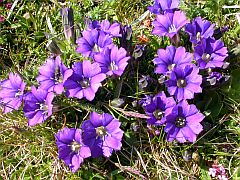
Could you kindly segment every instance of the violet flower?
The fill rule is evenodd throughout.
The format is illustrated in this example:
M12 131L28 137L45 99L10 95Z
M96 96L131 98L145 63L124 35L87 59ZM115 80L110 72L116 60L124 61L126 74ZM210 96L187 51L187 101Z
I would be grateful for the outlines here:
M76 52L81 53L83 56L88 57L93 57L94 54L101 52L104 48L108 47L112 47L113 45L111 37L102 31L99 31L95 29L91 29L93 30L86 30L82 32L83 37L78 38L76 42L78 45Z
M171 96L173 94L178 101L185 99L193 99L195 93L201 93L202 91L201 85L202 81L202 76L197 73L199 73L199 69L194 65L190 66L191 65L188 65L184 67L178 67L174 69L170 75L170 79L166 81L166 85Z
M153 6L149 6L148 9L151 12L155 14L163 14L165 11L172 12L178 8L180 1L178 0L154 0L154 2Z
M172 39L174 35L177 35L181 28L185 26L185 24L189 23L191 21L187 20L185 13L181 11L175 11L174 13L168 12L166 12L163 16L162 14L158 15L157 14L156 20L152 23L154 27L152 33L152 34L160 36L167 36L171 38Z
M72 172L76 172L79 168L84 159L89 157L91 156L91 152L89 147L83 144L82 139L82 132L80 129L70 128L64 127L61 131L60 129L56 135L55 133L56 144L58 148L58 157L64 161L67 166L69 166Z
M200 17L197 17L190 23L186 25L185 30L190 36L190 40L193 44L197 44L203 39L205 39L212 36L214 32L214 28L215 24L210 24L212 23L206 20L204 20Z
M61 94L64 90L63 83L71 76L73 72L72 70L67 68L62 62L59 55L55 59L49 58L47 59L46 64L40 67L39 69L39 73L40 75L36 78L37 80L40 84L40 88L46 90L50 91L55 92L58 94Z
M202 69L220 67L222 67L224 63L225 58L228 56L228 52L226 47L224 47L224 43L220 40L215 40L211 38L207 38L209 39L203 39L202 42L195 47L194 48L194 57L198 63L199 68Z
M110 76L114 75L121 76L123 73L125 69L128 64L128 62L127 62L130 58L127 54L126 50L123 48L119 48L119 50L117 46L112 47L114 48L108 49L110 48L105 48L102 53L96 54L95 53L94 58L95 62L99 63L102 73L105 73Z
M172 108L176 105L176 104L175 100L171 97L166 97L165 93L162 91L153 98L151 103L144 106L143 107L146 113L150 118L148 119L147 120L149 124L156 125L160 125L164 124L166 120L166 116L171 113Z
M83 122L82 126L83 132L82 139L83 137L83 142L90 147L92 155L92 157L96 158L101 156L110 157L114 149L115 150L120 150L122 145L121 140L123 135L123 131L120 128L121 123L111 115L107 113L99 114L93 111L90 115L90 119Z
M184 66L188 64L191 64L191 62L193 58L191 53L186 52L186 51L184 47L179 47L177 48L171 45L166 47L166 51L165 49L158 49L158 55L153 61L157 66L155 69L155 73L160 74L165 74L170 72L176 67L180 66Z
M4 113L8 113L14 110L18 110L20 107L22 103L24 95L24 90L26 85L18 74L10 73L8 79L2 81L0 87L0 102L3 104L4 108Z
M91 29L97 29L97 30L105 32L105 33L110 35L112 37L121 37L122 35L120 33L120 24L116 22L115 22L111 24L108 20L104 20L100 23L99 21L95 20L94 21L90 21L88 25L88 28Z
M183 100L173 108L171 114L170 113L167 117L166 115L166 126L164 130L167 134L167 140L171 142L175 139L179 142L183 143L187 141L191 142L195 142L197 136L203 129L202 125L200 123L205 117L202 113L201 114L194 104L189 105L186 100Z
M27 93L24 98L24 105L23 110L24 114L28 119L28 124L29 126L33 126L44 122L46 119L52 115L52 111L53 107L52 102L54 97L54 93L53 92L49 92L45 90L41 89L36 89L33 85L31 92Z
M106 74L101 73L101 69L98 63L93 63L92 65L89 60L85 60L82 62L75 62L72 69L73 69L73 74L65 81L64 86L65 88L66 86L67 91L66 93L68 97L75 97L81 99L84 97L88 100L91 101L93 100L98 89L101 85L101 82L106 78Z

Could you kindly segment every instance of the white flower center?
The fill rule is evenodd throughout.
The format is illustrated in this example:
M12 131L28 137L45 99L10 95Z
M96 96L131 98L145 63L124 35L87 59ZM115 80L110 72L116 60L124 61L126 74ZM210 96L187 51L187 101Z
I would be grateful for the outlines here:
M78 142L74 141L69 145L71 146L71 150L76 153L79 152L79 151L81 147L81 146Z
M211 55L206 53L205 52L202 56L202 60L206 62L207 63L210 61L211 57Z
M110 64L110 65L109 69L113 71L114 70L118 70L118 67L114 61L113 60Z
M107 134L106 128L103 126L99 126L101 127L97 127L96 130L96 134L102 138L103 137Z
M169 33L177 32L175 31L177 30L174 24L170 25L170 26L168 30Z
M180 128L184 127L186 124L186 119L182 117L177 117L175 123L176 126Z

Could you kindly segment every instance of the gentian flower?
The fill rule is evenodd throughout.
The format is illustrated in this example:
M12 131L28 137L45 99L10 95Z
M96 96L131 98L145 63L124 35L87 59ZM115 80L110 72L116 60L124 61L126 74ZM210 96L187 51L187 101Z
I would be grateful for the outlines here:
M58 94L61 94L64 90L63 83L71 76L73 72L72 70L67 68L62 62L59 55L55 59L51 58L47 59L46 64L40 67L39 70L40 75L36 78L37 80L40 84L40 88L46 90L50 91L55 92Z
M77 39L76 44L77 42L78 46L76 50L79 54L80 53L86 57L93 57L93 55L100 52L106 47L112 47L113 44L112 41L111 37L102 31L99 31L95 29L91 30L86 30L82 32L82 34L83 36Z
M162 91L153 98L151 103L144 106L143 107L146 113L150 118L148 119L147 120L149 124L157 125L161 125L165 123L166 119L166 116L170 113L172 109L176 104L175 100L171 97L166 97L165 93Z
M101 156L103 155L106 157L110 157L114 149L115 150L120 150L122 145L121 143L122 135L123 137L123 132L120 128L121 123L111 115L107 113L99 114L93 111L90 115L90 119L83 122L82 127L83 132L82 139L83 137L83 142L90 147L92 155L92 157L96 158Z
M175 11L174 13L166 12L163 16L162 14L158 15L157 14L156 20L152 23L154 27L152 34L160 36L167 36L171 38L172 39L174 35L177 35L180 29L185 26L185 24L189 23L189 20L187 20L185 13L181 11Z
M166 117L166 125L164 130L167 134L167 140L171 142L175 139L179 142L182 143L186 142L187 140L190 142L194 142L196 141L196 137L203 129L202 125L200 123L205 117L202 113L201 114L194 104L189 105L186 100L183 100L173 108L171 113L167 116Z
M82 139L82 132L80 129L70 128L69 128L66 127L61 130L59 130L57 134L55 134L56 143L58 148L58 157L64 161L66 165L70 167L71 171L74 172L78 170L81 164L84 160L84 159L89 157L91 156L91 152L89 147L83 144Z
M20 107L22 103L24 95L24 90L26 85L18 74L10 73L9 75L9 79L4 80L1 82L0 89L0 101L3 105L4 107L4 113L8 113L14 110L18 110Z
M67 8L62 8L60 11L60 13L62 17L62 22L64 29L64 34L66 39L69 40L72 38L73 42L75 42L75 37L76 39L74 31L74 17L73 10L70 6L70 8L65 7Z
M117 45L112 48L110 50L109 48L105 48L103 52L98 54L95 54L94 57L95 62L99 63L102 73L105 73L110 76L114 75L121 76L123 73L125 69L128 64L128 62L127 62L130 58L127 54L126 50L123 48L118 49Z
M86 60L82 62L75 62L72 69L73 69L73 74L65 81L64 86L65 88L66 86L67 91L66 93L68 97L75 97L81 99L84 97L88 100L91 101L93 100L98 89L101 85L101 82L106 78L106 74L101 73L101 69L98 63L95 63L91 64L90 60Z
M177 100L179 101L185 99L193 99L194 97L194 93L198 93L202 92L201 84L202 82L202 76L198 74L199 70L195 65L188 65L184 67L176 67L172 72L170 75L170 79L165 82L167 87L168 87L168 93L169 91L170 95L174 95Z
M220 40L215 40L211 38L207 38L209 39L203 39L201 44L199 44L195 47L194 48L194 57L198 63L199 68L202 69L220 67L222 67L224 63L225 58L228 56L228 52L226 47L224 47L224 43Z
M203 39L207 39L207 38L212 36L214 32L214 28L215 24L210 24L212 23L206 20L204 20L200 17L197 17L190 23L186 25L185 30L190 36L190 40L193 44L197 44Z
M151 12L155 14L164 14L162 13L166 11L168 12L172 12L178 8L180 1L178 0L154 0L154 2L153 6L149 6L148 9Z
M100 23L99 21L95 20L94 21L90 21L89 25L88 23L88 28L91 29L95 29L105 32L107 34L111 35L111 37L121 37L122 35L120 33L120 24L115 22L116 23L111 24L108 20L104 20Z
M160 74L165 74L170 72L176 67L180 66L184 66L188 64L191 64L191 62L193 58L191 53L186 52L185 48L183 47L179 47L177 48L171 45L166 47L166 51L165 49L159 49L158 51L158 55L153 61L157 66L155 69L155 73Z
M53 107L52 102L54 97L54 93L53 92L49 92L45 90L38 88L40 89L36 89L34 86L31 88L31 92L27 93L24 98L24 105L23 110L24 114L28 119L28 124L29 126L33 126L37 124L43 123L46 119L52 115L52 111Z

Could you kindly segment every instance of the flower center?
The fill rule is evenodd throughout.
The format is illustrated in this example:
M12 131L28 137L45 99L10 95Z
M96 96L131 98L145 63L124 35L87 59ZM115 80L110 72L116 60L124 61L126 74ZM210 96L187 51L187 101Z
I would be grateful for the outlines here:
M177 87L182 88L186 87L187 84L185 80L183 79L179 79L177 82Z
M172 65L168 65L168 67L167 67L169 71L172 71L176 65L177 64L170 64Z
M78 142L74 141L69 145L71 146L71 150L76 153L79 152L79 151L81 147L81 146Z
M79 82L82 88L84 89L90 86L90 82L89 78L84 78Z
M174 24L170 25L170 26L168 30L169 34L170 33L176 32L176 28Z
M56 81L55 84L62 83L63 82L63 78L61 74L59 66L56 66L54 70L54 80Z
M23 91L22 93L21 89L18 89L18 91L15 95L16 98L23 95ZM1 87L0 89L1 91Z
M210 61L211 57L211 55L206 53L205 52L202 56L202 60L206 62L207 63Z
M100 52L99 46L96 44L95 43L92 49L93 52Z
M186 124L186 119L182 117L177 117L175 123L176 126L180 128L184 127Z
M44 113L48 112L48 105L44 104L40 104L40 106L39 110L44 111Z
M156 109L153 113L154 117L159 120L163 118L164 114L164 111L159 110L161 109Z
M199 32L197 32L196 36L196 40L199 41L201 40L201 33Z
M110 65L109 69L113 71L114 70L118 70L118 67L114 61L113 60L110 64Z
M102 138L103 137L107 134L106 128L103 126L99 126L101 127L97 127L96 130L96 134Z

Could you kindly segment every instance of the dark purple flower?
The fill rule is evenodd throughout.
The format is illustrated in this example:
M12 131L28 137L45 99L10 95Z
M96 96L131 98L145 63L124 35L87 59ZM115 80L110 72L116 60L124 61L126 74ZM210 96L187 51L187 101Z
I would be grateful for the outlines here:
M203 39L200 45L199 43L194 49L194 57L198 63L199 68L202 69L220 67L222 67L224 63L225 58L228 56L228 52L226 47L224 47L224 43L220 40L215 40L211 38L207 38L209 39Z
M92 65L89 60L85 60L82 62L75 62L72 69L73 69L73 74L65 81L64 86L67 90L67 93L66 91L68 97L75 97L81 99L84 97L88 100L91 101L93 100L98 89L101 85L101 82L106 78L106 74L101 73L101 69L98 63L93 63Z
M24 114L28 119L28 124L29 126L33 126L37 124L39 124L43 122L49 117L52 115L52 111L53 107L52 102L54 97L54 93L53 92L49 92L45 90L41 89L36 89L33 85L31 92L27 93L24 98L24 106L23 110Z
M185 13L181 11L175 11L174 13L166 12L163 16L162 14L158 15L157 14L156 20L152 23L154 27L152 34L160 36L167 36L171 38L172 39L174 35L178 34L178 32L181 28L185 26L185 24L189 23L189 20L187 20Z
M37 80L40 84L40 88L46 90L50 91L55 92L58 94L61 94L64 90L63 83L71 76L73 72L72 70L67 68L62 62L59 55L54 59L51 58L47 59L46 64L40 67L39 70L40 75L36 78Z
M84 159L89 157L91 156L91 152L89 147L83 144L82 139L82 132L80 129L70 128L64 127L61 131L60 129L56 135L55 133L56 144L58 148L58 157L64 161L66 165L70 167L71 171L74 172L78 170L81 164L84 160Z
M26 85L18 74L10 73L9 75L9 79L4 80L1 82L0 89L0 101L3 105L4 107L4 113L8 113L14 110L18 110L20 107L22 103L24 95L24 90Z
M82 126L83 132L83 142L90 147L92 155L92 157L96 158L101 156L103 155L106 157L110 157L114 149L115 150L120 150L122 145L121 143L122 135L123 137L123 132L120 128L121 123L111 115L107 113L99 114L93 111L90 115L90 119L83 122Z
M206 20L204 20L200 17L197 17L190 23L186 25L185 30L190 36L190 40L193 44L197 44L203 39L205 39L212 36L214 32L214 28L215 24L210 24L212 23Z
M168 11L168 12L170 11L171 12L177 9L179 5L180 1L178 0L154 0L154 2L153 6L149 6L148 9L151 12L155 14L161 14L159 13L163 14L163 12Z
M5 20L4 16L0 15L0 23L4 22Z
M174 95L177 100L179 101L185 99L193 99L194 97L194 93L201 93L202 91L201 85L202 81L202 76L197 73L199 73L199 69L194 65L188 65L184 67L178 67L174 69L170 75L170 79L166 81L166 85L168 88L168 93L169 91L170 95Z
M158 51L158 55L153 61L157 66L155 69L155 73L160 74L165 74L170 72L176 67L184 65L191 64L191 62L193 58L191 53L186 52L185 48L183 47L179 47L177 48L171 45L166 47L166 51L165 49L159 49Z
M102 53L96 54L95 53L94 58L95 62L99 63L102 73L105 73L110 76L114 75L121 76L123 73L125 69L128 64L128 62L127 62L130 58L127 54L126 50L123 48L118 49L117 45L112 48L105 48Z
M5 7L10 10L12 6L12 3L7 3L6 2Z
M165 93L162 91L153 98L151 103L144 106L143 107L146 113L150 118L148 119L147 120L149 124L157 125L161 125L165 123L166 119L166 117L171 111L171 110L176 104L175 100L171 97L166 97Z
M108 34L112 36L110 37L121 37L122 35L120 33L120 24L115 22L116 23L111 24L108 20L104 20L100 23L99 21L95 20L94 21L90 21L89 25L88 23L88 28L91 29L95 29L103 31Z
M183 100L173 108L171 114L169 114L166 118L166 126L164 130L167 134L167 140L171 142L175 139L181 143L183 143L187 141L191 142L195 142L196 141L196 137L203 129L202 125L200 123L205 117L202 113L201 114L194 104L189 105L186 100Z
M121 38L120 36L120 47L122 47L128 51L126 52L129 52L131 48L132 33L132 29L131 26L127 25L123 26L121 26L120 32L122 36Z
M86 30L82 32L83 37L77 38L79 39L75 42L79 45L78 46L76 50L79 54L80 53L86 57L93 57L94 54L101 52L104 48L108 47L112 47L113 44L112 41L111 37L102 31L99 31L95 29L91 29L93 30Z

